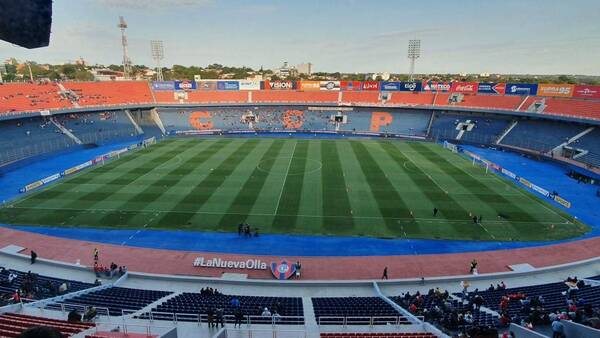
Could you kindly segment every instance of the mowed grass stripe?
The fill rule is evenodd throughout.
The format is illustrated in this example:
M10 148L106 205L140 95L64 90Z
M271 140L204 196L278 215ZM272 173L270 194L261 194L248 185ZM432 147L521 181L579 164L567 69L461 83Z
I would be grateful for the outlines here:
M403 154L401 150L394 146L390 141L378 143L396 163L399 169L403 171L408 176L411 181L413 186L421 188L421 192L425 195L430 202L432 207L432 218L439 218L441 223L448 227L448 231L455 233L447 235L450 236L456 234L471 234L474 238L478 237L482 238L493 239L492 237L479 227L474 227L472 221L469 217L468 211L463 208L454 198L443 190L425 173L418 167L413 165L414 170L410 170L405 167L405 163L412 163L412 161ZM433 208L438 208L439 212L438 216L433 216ZM463 223L457 222L443 222L447 220L460 220L464 221Z
M297 215L299 210L302 193L304 177L308 153L308 148L309 142L305 140L299 140L295 145L288 171L278 204L276 208L276 215L272 222L272 228L277 231L290 232L294 230L297 224L298 219Z
M456 220L469 220L468 213L459 203L443 190L425 173L419 167L413 166L416 170L408 170L403 166L407 163L413 163L399 149L389 142L381 142L380 145L396 163L399 169L403 171L409 178L415 186L421 188L422 193L427 197L433 206L439 209L440 215L447 219Z
M246 220L258 198L260 192L263 188L270 171L274 164L274 159L278 157L285 141L278 140L274 140L267 150L263 155L258 163L257 167L253 171L239 191L233 202L229 207L226 213L219 222L219 227L227 229L232 229L240 223Z
M187 194L172 208L172 212L164 216L157 221L156 225L160 226L171 225L182 225L187 226L189 221L194 217L195 214L178 212L179 210L186 211L192 209L199 210L202 206L221 185L226 179L235 169L261 141L253 139L242 142L238 148L216 168L212 171Z
M177 150L167 154L152 158L148 161L142 161L137 165L130 169L125 173L120 173L116 172L112 173L115 177L104 185L100 185L91 191L84 194L74 193L72 190L68 192L71 196L67 199L71 201L62 207L68 208L91 208L97 203L112 197L119 190L115 188L115 184L120 186L127 185L119 181L123 177L136 172L132 178L126 180L127 184L130 184L142 175L152 170L151 168L144 169L143 174L138 170L141 168L146 168L148 164L153 166L168 161L178 155L183 149L182 147L185 145L189 147L188 142L177 147ZM54 196L54 199L61 197L59 196ZM62 191L61 195L67 193Z
M329 233L351 232L354 227L354 221L349 197L348 195L347 186L341 164L337 147L337 142L322 140L321 145L322 179L323 213L323 228Z
M390 233L400 236L403 236L403 227L406 232L414 232L418 231L418 227L414 221L414 219L407 205L381 168L363 143L359 141L351 141L351 146L356 156L359 161L360 167L365 176L378 205L380 213L384 217L384 222ZM399 219L403 219L400 224Z
M473 193L477 198L495 210L499 214L507 216L509 221L512 219L519 221L534 222L538 220L530 214L526 212L517 205L503 196L495 192L489 187L468 174L462 169L427 147L419 143L411 142L409 145L415 150L419 152L425 158L444 172L453 177L454 180L466 189ZM478 193L484 193L483 195Z
M15 205L24 206L33 205L37 206L41 205L45 206L49 203L54 206L56 201L68 200L72 200L76 190L81 189L82 185L104 175L111 176L107 173L97 174L96 168L112 167L113 168L119 167L121 162L128 163L136 159L140 156L145 155L151 158L156 155L148 150L142 150L131 154L111 161L104 165L89 169L70 177L65 178L60 184L54 184L44 189L27 196L23 199L16 202Z
M118 209L126 209L128 204L135 203L141 203L149 204L160 199L164 191L176 185L185 177L184 173L189 173L193 166L197 166L207 161L226 146L233 141L230 139L222 139L213 143L206 148L202 148L193 155L189 156L186 160L175 168L161 176L159 179L146 186L146 188L122 203ZM116 222L116 224L128 224L130 220L137 215L134 213L116 213L110 213L101 218L100 223L110 224Z

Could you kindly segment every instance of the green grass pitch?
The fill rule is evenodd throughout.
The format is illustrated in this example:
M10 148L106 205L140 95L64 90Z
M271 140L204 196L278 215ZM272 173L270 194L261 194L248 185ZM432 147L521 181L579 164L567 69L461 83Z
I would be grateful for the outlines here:
M544 201L494 174L489 174L460 156L431 143L378 140L330 140L207 138L181 138L168 140L73 176L42 190L26 195L0 210L0 222L12 224L118 228L144 228L213 231L237 231L237 224L244 221L260 228L260 233L279 233L406 238L528 241L563 239L581 235L589 229ZM469 214L482 216L482 224L474 224ZM438 215L433 217L433 207L440 209ZM498 214L506 215L506 219L499 218Z

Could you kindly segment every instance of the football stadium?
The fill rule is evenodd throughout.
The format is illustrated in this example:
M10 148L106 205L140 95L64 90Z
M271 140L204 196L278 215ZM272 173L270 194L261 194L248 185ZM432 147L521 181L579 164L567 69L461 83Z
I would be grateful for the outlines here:
M414 72L422 58L419 36L445 36L436 29L397 34L408 47L409 73L314 73L311 63L257 71L244 67L188 67L201 75L183 76L173 54L143 29L128 43L129 26L123 16L114 29L120 10L142 19L166 9L160 0L145 9L124 2L98 1L100 9L112 16L116 50L106 54L123 60L116 67L90 66L84 60L58 65L8 59L0 70L0 337L71 337L358 338L533 337L583 338L600 337L600 77L592 71L585 76L454 74L452 62L445 64L447 75ZM0 23L1 53L42 57L59 49L43 42L25 33L24 22L52 20L60 37L62 14L98 5L79 4L70 10L63 1L8 1L14 4L0 18L15 19L17 30ZM156 68L135 65L129 60L140 40L150 45ZM221 11L221 5L172 2L169 10ZM38 34L50 33L49 24L31 28ZM70 46L69 55L75 55L86 46ZM550 74L561 73L559 65L548 65ZM96 28L86 42L93 44ZM318 49L306 54L318 58Z

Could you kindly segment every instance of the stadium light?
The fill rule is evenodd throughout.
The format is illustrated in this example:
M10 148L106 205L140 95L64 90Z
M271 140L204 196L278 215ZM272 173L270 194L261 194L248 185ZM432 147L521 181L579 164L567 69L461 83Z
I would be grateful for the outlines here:
M416 58L417 60L420 56L421 50L421 40L409 40L408 47L408 57L410 60L410 70L409 72L410 76L410 80L412 81L414 77L415 64Z
M120 16L119 19L119 23L117 26L121 31L122 40L123 56L123 60L124 78L129 78L129 76L131 72L131 61L128 55L128 45L127 38L125 32L125 31L128 26L122 16Z
M163 81L163 75L162 71L161 62L164 58L164 50L163 41L161 40L151 40L151 54L156 63L157 79L157 81Z

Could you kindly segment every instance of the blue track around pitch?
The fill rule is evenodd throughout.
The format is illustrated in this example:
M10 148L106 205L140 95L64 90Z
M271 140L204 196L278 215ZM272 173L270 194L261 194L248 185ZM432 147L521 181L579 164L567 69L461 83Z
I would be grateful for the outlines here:
M581 237L569 240L548 242L502 242L406 239L397 240L357 237L312 236L264 234L256 238L243 238L234 233L151 230L123 230L2 225L6 227L63 238L148 248L223 253L286 256L366 256L455 253L519 248L546 245L593 237L600 235L600 200L596 195L597 186L582 184L578 184L566 175L567 166L550 162L539 162L515 153L465 146L468 149L500 165L546 189L558 191L562 197L572 202L573 206L568 210L558 206L592 227L592 231ZM14 169L0 176L0 199L6 202L19 196L18 189L31 182L86 161L96 156L135 142L129 141L91 149L74 151L43 159L23 167Z

